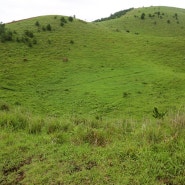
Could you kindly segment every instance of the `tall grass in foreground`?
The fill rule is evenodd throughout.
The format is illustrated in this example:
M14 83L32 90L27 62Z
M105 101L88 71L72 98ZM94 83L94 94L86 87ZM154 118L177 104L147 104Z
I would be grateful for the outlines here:
M79 144L84 143L88 143L92 145L100 146L104 146L114 141L127 135L133 134L143 140L154 143L163 141L165 142L170 139L175 139L182 132L185 127L185 116L183 110L173 113L168 114L165 119L161 120L162 119L148 119L137 122L137 120L130 119L118 119L118 120L91 118L86 118L74 116L64 117L49 117L36 116L31 113L26 112L20 108L16 109L10 110L5 109L0 111L0 128L7 128L13 131L23 130L29 134L37 134L44 133L48 134L61 133L69 134L70 142Z
M160 184L181 185L185 183L185 172L184 168L185 162L185 148L184 144L185 138L185 117L184 110L173 113L169 113L164 119L144 119L142 121L119 119L108 119L88 118L73 116L63 117L46 117L36 116L21 109L9 109L0 111L0 138L1 140L0 145L1 149L0 154L0 184L124 184L145 184L162 185Z

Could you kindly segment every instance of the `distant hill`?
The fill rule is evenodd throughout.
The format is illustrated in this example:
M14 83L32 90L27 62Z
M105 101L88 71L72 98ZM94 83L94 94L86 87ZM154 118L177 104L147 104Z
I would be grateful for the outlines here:
M125 14L118 18L113 20L108 18L107 21L102 22L100 23L116 31L125 31L130 33L139 34L144 34L160 36L184 36L185 32L185 10L183 9L176 8L170 7L148 7L144 8L132 9Z

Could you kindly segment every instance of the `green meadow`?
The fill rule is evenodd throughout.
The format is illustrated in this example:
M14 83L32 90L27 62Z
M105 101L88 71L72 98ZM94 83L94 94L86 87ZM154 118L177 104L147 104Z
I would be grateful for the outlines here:
M0 160L0 184L118 184L183 185L185 181L185 113L185 43L185 10L171 7L150 7L146 8L131 9L127 12L116 17L92 22L86 22L73 17L58 15L41 16L5 24L0 24Z

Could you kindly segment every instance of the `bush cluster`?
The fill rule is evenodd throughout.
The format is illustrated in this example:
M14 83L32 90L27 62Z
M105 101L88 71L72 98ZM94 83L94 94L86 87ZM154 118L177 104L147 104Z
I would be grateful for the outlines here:
M63 27L67 22L68 21L64 18L66 17L61 17L60 21L60 25Z
M129 8L131 9L122 10L110 15L110 16L106 18L102 18L94 21L95 22L100 22L104 21L118 18L125 15L126 13L134 9L135 8Z
M42 26L42 30L45 31L52 31L52 28L50 24L45 25L47 26Z
M30 47L31 47L35 44L37 44L37 41L32 31L28 30L24 30L23 34L22 34L18 36L17 37L17 33L16 31L12 31L8 29L6 29L5 24L1 23L0 24L0 41L3 43L9 41L14 41L20 43L24 43Z
M20 38L18 36L16 40L16 41L22 43L24 43L30 47L31 47L36 44L37 44L37 41L32 31L28 30L25 30L23 34Z
M70 16L70 18L69 16L67 20L65 17L61 17L60 20L60 25L63 27L69 20L69 22L73 22L74 18Z
M160 19L163 19L165 15L166 14L159 11L156 12L152 13L154 14L149 13L148 16L150 19L154 19L152 18L157 17ZM178 25L179 23L178 14L176 13L172 16L177 22ZM143 20L146 18L146 14L144 13L143 12L140 16L140 19ZM168 19L167 22L169 24L172 22ZM138 16L134 15L135 18L138 18ZM153 23L156 24L156 21Z
M1 42L12 41L13 39L13 32L12 31L5 28L5 24L1 23L0 24L0 40Z
M52 31L52 27L51 24L48 23L46 26L42 26L42 30L45 31ZM40 31L41 25L39 21L37 21L35 22L35 26L39 27L38 28L39 33Z

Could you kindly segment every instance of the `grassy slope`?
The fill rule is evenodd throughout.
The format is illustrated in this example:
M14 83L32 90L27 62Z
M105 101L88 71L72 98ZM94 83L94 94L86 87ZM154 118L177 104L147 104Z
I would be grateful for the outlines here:
M0 91L2 100L11 104L17 103L34 111L40 113L56 115L66 114L110 115L130 117L140 117L148 115L150 116L154 105L165 111L172 108L182 106L185 98L183 93L185 89L184 84L184 38L180 36L182 32L180 28L178 31L179 35L175 34L173 30L176 26L183 27L185 24L180 21L179 25L173 24L165 25L170 28L170 33L174 37L167 37L163 24L163 19L158 20L156 37L150 28L150 20L140 20L133 15L140 16L142 10L133 10L127 15L116 20L108 21L100 23L86 23L76 20L72 23L67 23L64 27L60 27L60 16L55 20L54 16L44 17L40 17L6 25L20 33L25 29L33 30L38 42L33 48L29 48L22 44L13 43L1 44L2 57L1 64L1 86ZM38 28L34 25L37 20L43 25L52 24L53 31L49 32L37 31ZM121 25L120 20L125 26L128 22L131 27L128 26L130 33L125 32L121 27L116 28ZM179 9L178 19L182 21L184 15ZM69 62L65 63L61 61L65 57L69 57ZM169 9L170 15L173 15L177 10L173 10ZM161 12L167 12L166 8L162 8ZM142 9L145 13L151 9ZM29 62L22 62L25 57ZM115 33L115 28L121 31ZM72 39L75 44L69 44ZM142 30L144 24L147 28ZM133 34L137 31L139 35ZM8 91L7 88L13 89Z
M174 117L168 114L163 121L144 120L140 121L129 121L125 118L134 117L138 119L145 117L152 118L152 111L154 106L158 107L160 111L175 110L184 105L185 100L184 71L184 30L180 27L185 27L184 10L160 7L160 11L171 17L174 13L178 13L179 24L173 23L170 17L171 23L167 24L167 18L160 19L155 17L157 29L150 28L152 23L150 19L141 20L133 15L140 16L142 12L154 14L154 7L132 11L119 19L98 23L87 23L77 20L62 27L60 25L60 16L55 16L40 17L9 24L8 27L14 30L19 34L26 29L33 31L38 43L31 48L22 43L0 43L1 66L0 71L0 102L9 104L10 111L0 111L0 123L1 127L0 138L1 157L0 161L0 184L16 183L29 184L139 184L183 184L185 175L184 168L185 151L184 144L184 115L178 114ZM38 20L42 26L50 23L53 29L51 32L38 31L34 23ZM108 119L108 117L121 117L121 119ZM68 58L70 62L63 62L64 57ZM64 115L64 117L54 118L53 115L59 116ZM28 113L29 110L35 114ZM178 31L178 36L174 31ZM21 109L26 108L26 112ZM74 44L69 43L73 40Z

